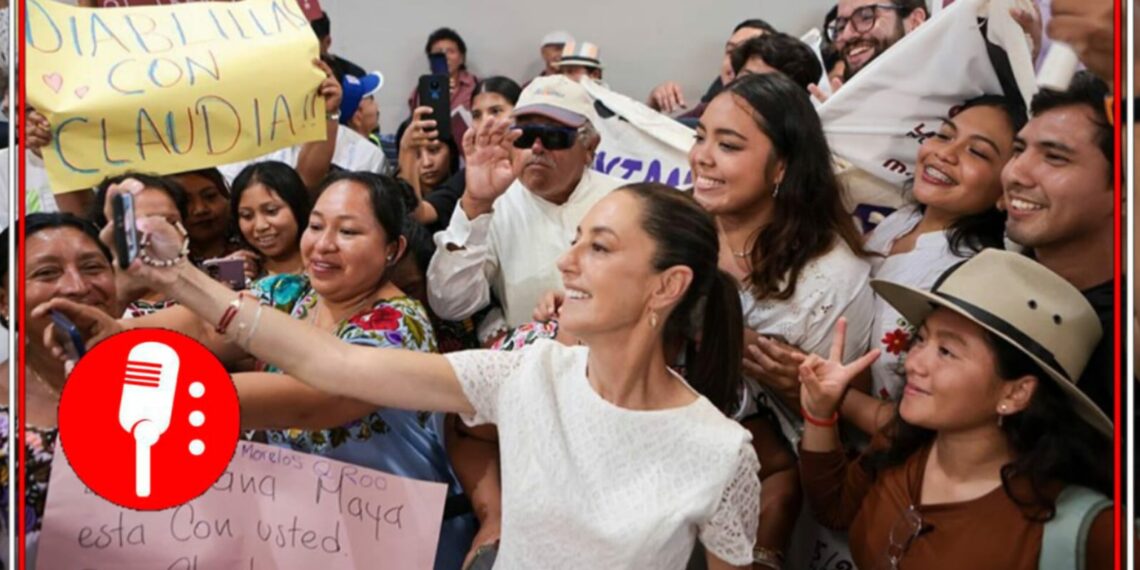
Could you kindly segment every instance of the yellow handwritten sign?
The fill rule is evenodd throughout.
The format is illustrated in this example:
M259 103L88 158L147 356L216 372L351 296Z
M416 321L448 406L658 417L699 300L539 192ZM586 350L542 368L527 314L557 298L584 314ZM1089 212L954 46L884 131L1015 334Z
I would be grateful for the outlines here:
M77 8L48 0L28 0L25 9L28 102L50 120L53 139L43 153L50 184L56 193L91 187L107 176L130 170L167 174L255 158L282 147L326 138L325 100L316 93L324 74L311 63L318 55L318 42L296 0L248 0L238 3L207 2L110 10Z

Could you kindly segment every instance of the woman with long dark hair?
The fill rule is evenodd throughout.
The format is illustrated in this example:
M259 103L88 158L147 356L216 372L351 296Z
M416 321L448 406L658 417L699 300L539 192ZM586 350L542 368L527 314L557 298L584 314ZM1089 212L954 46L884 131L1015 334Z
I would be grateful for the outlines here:
M238 228L241 244L259 255L259 276L302 272L303 266L300 245L304 227L308 222L312 206L310 195L303 181L294 169L285 163L273 161L253 163L244 168L233 181L230 216Z
M747 330L807 353L825 353L831 342L831 327L842 316L852 324L848 347L854 352L864 349L870 328L873 299L868 285L870 269L860 236L841 202L841 188L832 171L830 153L817 115L804 90L779 73L740 77L712 101L701 118L689 160L694 174L694 197L715 217L721 242L720 267L738 279ZM773 384L761 369L754 377L753 387L768 392L787 408L789 419L798 416L796 387Z
M148 284L174 293L182 304L210 323L227 322L226 336L299 379L323 391L385 406L458 412L469 424L496 423L502 432L503 522L499 567L683 568L698 537L707 549L710 568L750 568L759 506L758 464L748 432L719 412L739 402L742 327L736 283L717 267L719 243L713 221L691 198L659 184L637 184L618 189L595 205L582 221L573 244L558 262L567 291L561 322L585 344L571 348L546 340L518 352L471 351L440 355L398 350L368 350L344 344L273 311L262 311L181 260L165 269L135 262L129 273ZM176 260L181 239L162 221L145 220L151 259ZM688 379L669 370L665 347L698 337L703 341L688 363Z
M945 118L937 132L921 145L917 158L916 174L910 192L914 203L901 208L882 221L868 237L866 248L879 255L872 259L872 277L928 290L945 270L987 248L1002 248L1006 215L996 205L1002 194L1001 171L1013 154L1013 137L1027 121L1024 107L1002 96L983 96L968 101ZM876 296L871 345L881 349L881 355L869 369L872 398L854 396L845 400L841 413L864 432L873 433L890 415L882 402L895 402L901 397L906 378L902 364L915 329L882 298Z
M1020 254L989 249L947 271L930 291L876 279L874 289L918 328L905 362L907 384L895 416L859 460L849 462L838 441L838 409L852 379L878 356L878 348L845 366L840 323L829 358L811 355L800 368L805 429L801 453L803 486L819 519L834 528L850 528L851 551L859 568L985 568L1034 569L1042 557L1058 567L1112 568L1113 560L1113 516L1106 495L1112 494L1112 421L1075 385L1102 333L1097 315L1081 293L1061 277ZM1063 516L1062 536L1050 538L1050 521ZM1058 560L1056 552L1084 555L1084 560Z

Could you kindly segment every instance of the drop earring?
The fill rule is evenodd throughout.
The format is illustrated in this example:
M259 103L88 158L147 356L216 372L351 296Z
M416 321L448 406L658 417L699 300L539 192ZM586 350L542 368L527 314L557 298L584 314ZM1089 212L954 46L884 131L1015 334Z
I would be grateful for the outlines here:
M656 312L651 312L649 321L652 328L656 329L658 324L658 317Z
M780 189L780 183L777 183L774 190L773 189L772 197L775 198L777 197Z

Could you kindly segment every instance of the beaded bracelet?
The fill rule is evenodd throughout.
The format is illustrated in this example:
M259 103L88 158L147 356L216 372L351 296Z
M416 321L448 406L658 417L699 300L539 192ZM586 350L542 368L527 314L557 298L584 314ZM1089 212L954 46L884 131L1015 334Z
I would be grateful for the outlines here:
M147 253L147 247L150 245L149 234L143 238L138 257L145 264L153 267L164 268L171 267L189 255L189 245L190 241L187 230L184 227L181 222L175 222L174 226L182 236L183 240L179 253L175 258L162 260L157 260L151 257Z

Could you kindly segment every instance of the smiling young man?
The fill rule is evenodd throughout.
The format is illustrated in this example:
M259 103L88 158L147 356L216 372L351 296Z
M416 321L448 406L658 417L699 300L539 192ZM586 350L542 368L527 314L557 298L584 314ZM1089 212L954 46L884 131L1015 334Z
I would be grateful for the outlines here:
M1080 72L1066 92L1044 90L1034 97L1031 108L1033 118L1015 137L1014 155L1003 171L1004 202L1009 215L1006 227L1009 239L1025 248L1038 261L1082 291L1099 316L1104 333L1078 385L1107 415L1113 412L1113 318L1117 309L1114 305L1114 192L1113 129L1106 116L1104 102L1108 89L1107 84L1086 72Z

